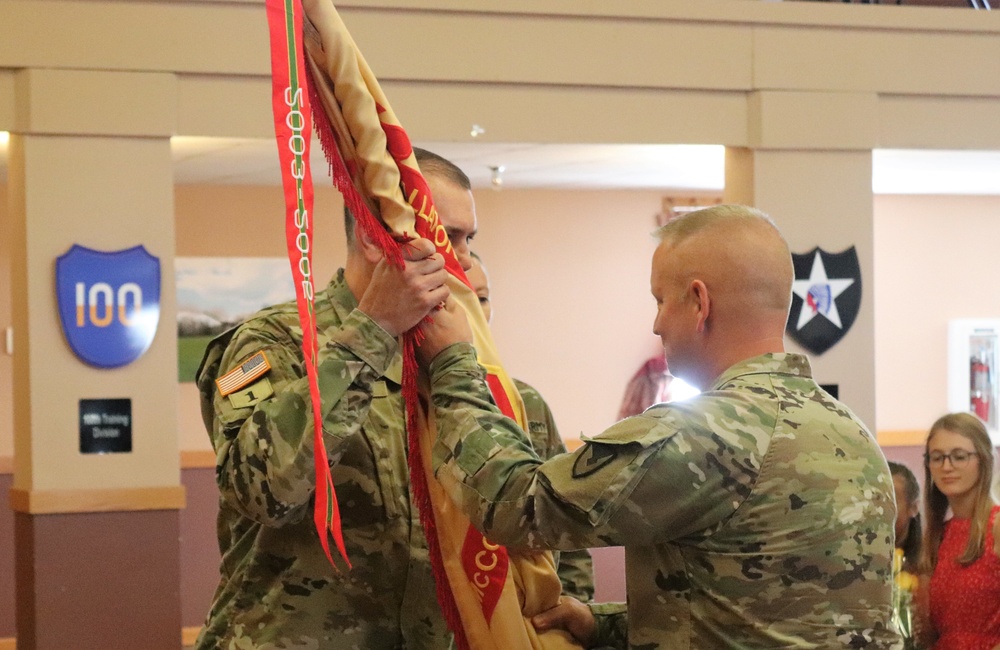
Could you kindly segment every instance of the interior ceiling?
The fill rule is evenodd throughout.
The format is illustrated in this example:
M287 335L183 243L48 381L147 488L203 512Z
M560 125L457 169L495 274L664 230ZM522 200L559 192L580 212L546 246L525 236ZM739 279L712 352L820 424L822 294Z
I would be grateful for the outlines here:
M475 188L498 187L493 182L494 176L500 179L500 188L676 189L717 193L723 186L724 150L723 146L679 145L593 145L498 143L477 142L464 143L422 142L415 143L452 161L467 173ZM221 140L202 138L173 138L175 179L178 184L197 183L276 185L281 183L275 142L256 140ZM326 162L321 149L314 140L311 157L315 184L329 183Z
M715 145L546 144L500 143L472 141L463 143L427 142L416 143L453 161L469 175L475 188L558 189L628 189L713 194L722 191L724 180L724 147ZM876 150L873 156L873 190L879 194L977 194L1000 195L1000 151ZM174 137L171 144L175 179L177 184L280 185L280 173L274 140ZM318 187L329 183L327 164L318 143L314 143L312 157L314 181ZM6 179L6 134L0 134L0 179ZM493 184L494 174L499 173L500 185Z

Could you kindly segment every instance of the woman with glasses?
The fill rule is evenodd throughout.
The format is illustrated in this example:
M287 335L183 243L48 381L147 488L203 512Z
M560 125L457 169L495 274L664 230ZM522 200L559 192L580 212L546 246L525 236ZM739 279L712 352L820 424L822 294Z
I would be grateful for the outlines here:
M939 418L931 428L925 447L925 488L926 528L920 565L921 573L931 576L925 604L929 599L929 617L924 617L924 641L935 650L1000 650L1000 509L992 493L994 472L994 450L983 422L969 413L952 413Z

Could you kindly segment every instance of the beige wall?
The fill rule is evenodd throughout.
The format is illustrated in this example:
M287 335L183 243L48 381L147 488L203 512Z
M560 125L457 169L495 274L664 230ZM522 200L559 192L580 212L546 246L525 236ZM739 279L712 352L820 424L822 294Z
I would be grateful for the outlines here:
M496 312L494 328L498 349L512 373L537 386L550 401L565 437L596 433L614 419L625 381L644 359L657 352L657 342L650 332L652 307L647 297L649 234L661 195L649 192L502 191L477 192L480 226L475 248L490 264ZM874 299L877 430L922 430L946 409L946 332L948 319L1000 317L1000 281L990 267L1000 235L1000 197L938 196L875 196L874 273L868 284ZM280 189L276 188L178 186L175 193L178 256L283 256ZM330 188L317 189L316 258L318 277L329 277L343 258L339 195ZM197 407L197 396L192 384L182 384L179 400L180 449L209 449ZM0 349L0 407L0 458L13 454L9 357ZM10 322L9 300L0 301L0 330ZM8 266L0 263L0 297L8 291ZM5 238L0 236L0 258L6 263ZM6 187L0 184L0 199L5 199Z
M175 190L177 240L176 253L177 257L285 257L283 196L280 187L180 185ZM339 193L331 187L316 187L314 213L314 266L317 278L330 278L346 256L342 224L342 200ZM211 446L201 419L197 389L194 383L182 383L179 387L178 412L179 443L182 450L210 450Z
M649 262L656 243L651 236L662 194L652 192L484 191L476 194L481 230L473 246L486 262L492 280L495 341L509 373L537 387L551 405L563 437L594 436L615 421L626 382L646 359L662 352L659 341L651 332L655 309L649 290Z
M6 353L6 329L11 323L10 264L10 238L7 234L11 228L6 220L7 206L7 193L5 184L0 184L0 472L11 469L3 459L11 457L13 453L13 403L12 380L12 357Z
M926 430L935 419L947 411L947 321L958 318L1000 318L1000 273L996 271L997 247L1000 237L1000 196L876 196L875 201L875 269L873 286L875 297L876 394L878 402L877 427L881 430Z
M658 352L658 340L651 333L653 307L648 290L648 265L654 242L649 236L662 194L654 192L595 191L587 192L484 190L476 193L480 230L473 247L489 265L494 303L494 335L500 353L510 373L536 386L551 404L564 438L596 434L614 420L626 381L645 359ZM1000 197L936 196L876 196L874 208L874 270L865 282L866 305L874 305L875 350L877 420L870 424L881 431L921 430L946 410L946 329L949 318L1000 317L1000 276L989 269L1000 237ZM178 256L283 256L279 188L179 186L176 191ZM330 276L343 258L339 197L333 190L321 188L317 196L317 277ZM180 401L181 449L208 449L193 385L183 384Z
M614 421L626 381L646 359L659 352L658 339L650 333L655 309L648 290L649 261L655 242L651 237L662 194L654 192L481 191L476 193L480 231L473 245L490 268L494 300L494 336L505 366L515 376L536 386L550 402L564 436L595 435ZM177 256L252 256L279 257L284 255L280 189L276 187L218 187L177 186ZM316 277L330 277L344 259L340 198L333 189L320 188L316 203ZM210 448L201 422L194 384L182 384L179 402L180 446L187 450Z

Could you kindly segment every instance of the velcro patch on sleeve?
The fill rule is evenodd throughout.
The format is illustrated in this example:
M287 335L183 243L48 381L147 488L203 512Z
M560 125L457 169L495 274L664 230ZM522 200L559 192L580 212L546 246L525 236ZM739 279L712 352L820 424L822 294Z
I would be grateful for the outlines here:
M263 377L247 387L236 391L228 395L230 402L234 408L238 409L251 407L266 399L274 394L273 389L267 377Z
M216 380L221 396L226 396L246 386L266 374L272 367L263 351L259 351L241 364Z

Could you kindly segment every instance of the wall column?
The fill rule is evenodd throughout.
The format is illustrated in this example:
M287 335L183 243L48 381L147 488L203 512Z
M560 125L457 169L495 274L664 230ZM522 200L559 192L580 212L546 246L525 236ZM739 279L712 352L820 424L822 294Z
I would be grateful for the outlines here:
M872 148L876 139L876 99L875 94L763 91L748 96L750 148L727 148L725 202L750 204L770 214L786 237L793 253L807 253L816 246L835 254L855 245L862 275L862 299L858 317L841 341L820 356L807 352L786 336L786 350L809 354L818 383L839 385L840 397L874 432L875 420Z
M173 258L175 249L170 135L175 131L176 81L172 74L23 69L15 73L15 118L10 142L7 222L11 239L11 303L13 308L14 474L11 503L15 516L17 650L180 648L179 512L185 497L180 483L177 432L176 319ZM109 370L86 364L73 353L62 330L56 296L55 260L76 244L107 253L141 245L161 262L161 310L150 348L133 363ZM121 399L131 402L131 452L98 454L80 452L80 400Z

